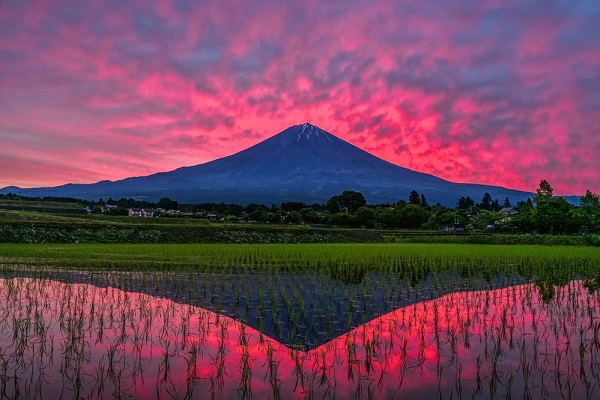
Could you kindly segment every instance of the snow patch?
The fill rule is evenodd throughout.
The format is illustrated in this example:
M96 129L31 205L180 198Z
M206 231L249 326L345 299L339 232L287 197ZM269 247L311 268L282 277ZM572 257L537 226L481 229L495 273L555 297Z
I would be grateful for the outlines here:
M328 140L333 143L333 141L326 132L315 126L309 123L305 123L299 126L300 130L297 136L297 142L304 137L306 140L315 141L321 136L322 132Z

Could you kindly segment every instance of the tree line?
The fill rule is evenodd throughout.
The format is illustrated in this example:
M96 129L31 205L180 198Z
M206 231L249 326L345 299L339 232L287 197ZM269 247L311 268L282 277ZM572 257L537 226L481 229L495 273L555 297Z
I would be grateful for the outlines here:
M576 206L559 196L554 196L552 186L543 179L532 198L512 204L508 197L500 201L485 193L479 203L469 197L460 197L454 207L446 207L440 204L430 205L423 193L412 190L407 199L391 204L370 205L360 192L350 190L334 196L323 204L308 204L292 201L270 206L253 203L246 206L221 203L180 204L175 200L164 197L155 203L123 198L118 200L110 199L91 202L68 198L31 198L36 200L81 202L99 213L106 212L117 215L126 215L129 208L147 208L174 209L187 216L204 217L210 214L218 220L271 224L300 224L323 225L355 228L410 229L437 230L444 227L460 227L467 231L488 231L508 233L571 234L600 234L600 201L598 195L588 190L580 199L580 204ZM9 199L28 199L12 194L0 196Z

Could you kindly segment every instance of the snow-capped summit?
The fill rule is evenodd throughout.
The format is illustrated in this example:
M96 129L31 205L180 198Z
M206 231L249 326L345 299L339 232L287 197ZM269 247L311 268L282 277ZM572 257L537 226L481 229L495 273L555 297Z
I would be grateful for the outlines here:
M301 125L297 125L292 127L293 128L299 127L297 134L297 141L304 140L313 141L313 142L323 138L332 142L334 141L328 136L332 136L332 135L318 127L307 122Z

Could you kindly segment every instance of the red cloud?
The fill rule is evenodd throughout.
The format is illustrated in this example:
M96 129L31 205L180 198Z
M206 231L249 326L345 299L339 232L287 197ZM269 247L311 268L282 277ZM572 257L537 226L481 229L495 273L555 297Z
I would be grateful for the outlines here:
M583 193L587 189L600 191L597 163L600 154L599 81L600 51L592 38L600 37L599 10L572 5L568 10L553 0L533 9L524 4L500 5L488 0L466 7L459 3L348 2L342 9L336 3L310 2L305 4L245 2L198 4L186 1L173 3L82 4L37 2L4 4L0 13L0 137L11 144L0 149L0 158L10 157L18 172L0 177L0 185L36 186L79 181L89 182L150 173L203 162L239 151L294 124L309 121L391 162L456 181L486 183L533 191L541 178L550 180L559 194ZM38 158L58 169L34 167Z

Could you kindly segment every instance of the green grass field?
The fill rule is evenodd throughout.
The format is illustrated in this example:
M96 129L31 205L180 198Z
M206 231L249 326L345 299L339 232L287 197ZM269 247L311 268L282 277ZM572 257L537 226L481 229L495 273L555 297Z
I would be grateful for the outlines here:
M280 244L276 245L250 244L0 244L0 264L5 268L23 266L143 271L150 270L209 270L216 271L230 267L244 267L300 269L311 269L329 274L333 271L360 271L375 270L396 271L403 274L421 276L441 271L453 270L462 275L470 275L476 273L514 273L524 276L546 275L591 276L600 275L600 248L568 246L537 246L517 245L513 246L444 244Z

